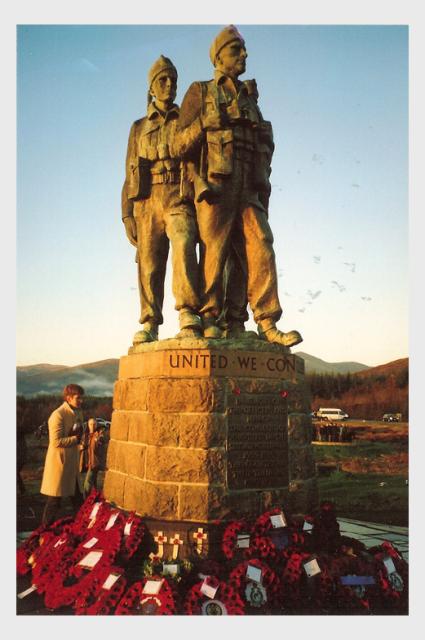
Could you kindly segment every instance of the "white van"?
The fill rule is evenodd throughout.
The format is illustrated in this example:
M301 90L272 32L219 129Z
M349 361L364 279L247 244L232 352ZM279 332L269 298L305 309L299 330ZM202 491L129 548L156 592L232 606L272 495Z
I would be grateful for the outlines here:
M338 408L319 408L316 414L318 418L324 418L330 420L345 420L349 418L348 414L347 414Z

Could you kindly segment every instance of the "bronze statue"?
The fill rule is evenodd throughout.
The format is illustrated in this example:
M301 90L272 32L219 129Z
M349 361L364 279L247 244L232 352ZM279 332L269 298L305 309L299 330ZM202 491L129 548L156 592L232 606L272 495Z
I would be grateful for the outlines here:
M170 242L172 248L173 292L179 314L180 330L179 337L196 337L202 334L201 321L197 313L199 307L198 292L198 267L196 255L197 229L193 205L180 196L180 160L171 153L179 109L174 103L177 85L177 70L168 58L161 56L150 69L148 78L149 84L147 116L134 122L130 131L126 163L126 176L122 192L122 216L128 240L137 248L137 253L142 330L135 334L133 344L156 341L158 337L158 326L163 323L162 312L166 266Z
M258 93L254 81L240 82L237 77L245 72L247 54L244 39L233 25L222 30L211 44L210 57L215 69L214 80L193 83L189 88L182 103L173 150L185 160L185 171L182 177L182 195L193 192L200 238L200 289L201 305L199 311L202 317L205 337L216 338L223 337L218 323L224 307L223 274L228 256L235 266L238 279L246 271L247 297L261 336L270 342L291 346L303 341L298 331L283 333L275 326L282 313L277 292L277 278L272 234L267 218L266 207L270 190L270 161L274 146L271 124L263 119L257 104ZM243 333L244 314L239 313L239 317L226 319ZM236 306L240 306L245 295L241 294Z

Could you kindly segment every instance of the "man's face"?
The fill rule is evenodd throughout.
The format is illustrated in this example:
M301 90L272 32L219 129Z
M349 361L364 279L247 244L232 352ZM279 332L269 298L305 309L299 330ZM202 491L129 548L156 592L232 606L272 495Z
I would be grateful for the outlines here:
M244 45L238 40L234 40L221 49L217 57L217 66L223 73L232 77L237 77L245 72L246 68L246 63L247 53Z
M90 433L92 433L96 430L96 426L97 426L96 420L92 419L89 419L88 424L88 428L89 426Z
M74 394L66 397L66 400L71 407L74 408L79 408L82 406L83 400L83 396L80 394Z
M170 71L165 71L159 74L153 81L150 91L151 95L159 101L170 104L173 102L176 96L177 86L177 80L174 74Z

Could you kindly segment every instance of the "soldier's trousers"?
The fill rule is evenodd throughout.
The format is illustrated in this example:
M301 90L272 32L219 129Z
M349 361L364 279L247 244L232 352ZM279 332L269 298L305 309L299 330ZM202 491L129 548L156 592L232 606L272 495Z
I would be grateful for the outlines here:
M267 218L267 214L256 194L249 190L249 168L244 163L235 161L233 173L229 178L217 179L216 185L221 191L220 200L216 203L201 202L196 205L201 250L200 255L200 265L201 315L219 318L223 308L223 270L230 250L238 257L240 268L246 265L247 289L248 300L256 323L268 319L276 321L281 317L282 312L278 296L276 267L273 246L273 236ZM242 311L239 318L244 320Z
M135 202L134 213L137 225L139 290L141 306L140 324L151 322L157 324L163 324L162 308L163 304L165 275L170 242L172 253L172 288L175 299L176 310L189 309L196 312L199 308L198 287L198 267L196 254L197 228L194 211L189 205L179 202L179 184L158 184L152 186L151 195L148 199Z

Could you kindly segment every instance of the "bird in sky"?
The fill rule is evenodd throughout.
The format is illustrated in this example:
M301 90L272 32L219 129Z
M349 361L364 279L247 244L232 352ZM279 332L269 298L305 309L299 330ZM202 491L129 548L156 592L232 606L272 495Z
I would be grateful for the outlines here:
M346 288L345 286L341 284L336 281L331 281L331 284L335 285L336 289L337 287L339 291L342 292L346 290Z
M321 293L323 291L319 290L315 292L308 290L307 293L313 300L317 298Z
M353 183L350 185L354 188L360 188L360 185L357 183Z
M368 302L372 300L372 298L370 297L363 296L360 298L364 301L367 301Z
M320 263L321 259L321 256L313 256L313 260L316 264Z
M356 264L353 262L344 262L343 264L350 268L350 271L354 273L356 268Z

